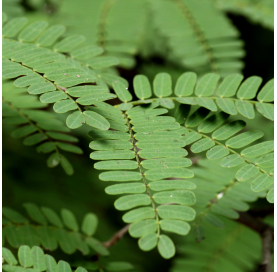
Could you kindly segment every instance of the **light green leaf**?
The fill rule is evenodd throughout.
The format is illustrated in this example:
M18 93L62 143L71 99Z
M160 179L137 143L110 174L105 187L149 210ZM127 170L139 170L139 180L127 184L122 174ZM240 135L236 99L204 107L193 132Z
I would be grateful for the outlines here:
M166 168L162 169L156 169L148 170L145 172L145 176L147 179L152 181L159 180L166 178L191 178L195 175L193 173L190 169L178 168Z
M101 173L99 176L100 179L106 181L115 181L119 182L128 181L138 181L142 179L142 175L138 172L130 171L108 171Z
M152 207L144 207L142 208L138 208L128 212L124 214L123 218L122 218L124 222L129 223L131 223L143 220L144 219L154 218L155 216L155 212Z
M193 131L188 133L187 133L184 135L187 146L188 145L202 138L202 137L203 136L198 133Z
M160 235L158 243L158 250L162 257L166 259L168 259L172 258L175 254L175 248L174 244L170 238L168 236L164 235Z
M105 56L101 56L92 59L86 62L94 69L105 69L109 67L114 66L119 64L119 59L115 57Z
M244 121L240 120L236 120L236 121L231 122L218 129L212 134L212 138L218 140L224 140L229 138L241 130L246 126L246 123Z
M65 31L66 30L65 26L61 25L54 25L49 28L37 39L36 44L40 46L49 46L53 44Z
M103 170L113 170L111 169L118 170L122 170L126 169L130 170L132 169L136 169L138 168L138 164L136 161L124 160L114 160L112 161L108 161L98 162L94 164L94 168L96 169Z
M255 97L259 87L261 85L262 79L262 78L257 76L253 76L248 78L241 84L241 85L237 93L237 97L241 99L252 99Z
M141 250L142 249L144 251L149 251L156 247L157 245L158 239L158 235L155 233L149 233L139 239L138 243Z
M259 173L259 170L254 165L250 164L248 164L237 171L236 176L237 180L240 181L245 181L249 179Z
M269 154L260 158L255 161L255 165L258 165L260 167L265 168L269 167L274 166L274 154L272 153L270 154Z
M155 181L150 183L149 186L153 191L158 191L178 189L194 189L196 188L195 184L189 181L185 180L158 180L160 181Z
M79 229L78 224L74 215L70 210L66 209L62 209L61 212L61 216L64 223L67 228L74 231L78 231Z
M46 264L45 262L43 250L39 247L38 246L34 246L31 250L32 257L33 261L33 266L35 270L41 271L45 271L46 269Z
M202 133L210 133L215 130L215 129L221 125L228 119L229 115L223 112L218 112L220 113L217 113L204 120L198 127L198 131Z
M271 190L267 193L267 197L266 197L269 203L274 203L274 188L270 189Z
M117 97L116 96L116 95L109 93L101 93L99 94L95 94L91 95L83 96L80 98L76 100L76 102L82 105L89 105L104 101L109 100Z
M136 194L134 193L142 193L146 191L146 186L142 183L128 183L126 184L118 184L109 186L105 188L105 192L108 194L113 195L130 193Z
M56 153L51 154L50 156L47 160L47 166L51 168L56 167L60 162L60 156Z
M54 231L53 229L46 226L38 226L36 229L41 241L42 245L43 248L49 250L53 250L57 249L58 245L55 235Z
M195 90L195 94L200 97L205 96L211 96L214 92L215 89L217 85L217 83L220 78L220 77L218 74L208 73L201 78L197 84Z
M18 251L18 258L21 265L22 266L26 268L27 267L31 267L33 264L32 256L31 255L31 251L29 246L23 245L22 247L21 245Z
M147 77L143 75L136 75L133 80L133 84L135 93L138 98L143 100L148 98L151 97L152 94L151 87L150 83Z
M63 91L56 91L52 92L48 92L40 96L40 101L43 103L52 103L65 99L69 98L68 97Z
M167 157L168 158L177 158L186 156L188 153L185 149L181 148L151 148L144 150L140 150L138 153L139 156L144 159L159 158Z
M85 118L82 112L78 111L76 111L72 113L67 117L66 122L67 126L72 129L75 129L81 126L82 126L83 123L85 123Z
M171 100L173 99L159 98L157 100L160 104L162 106L169 109L173 109L175 106L174 102Z
M32 74L30 75L29 75L17 78L14 82L14 85L18 87L26 87L30 85L41 83L45 83L45 79L40 76L36 74Z
M178 205L162 205L157 208L157 209L159 216L164 219L174 219L188 221L192 221L195 217L196 213L195 212L192 208Z
M74 233L70 233L68 232L64 229L56 229L56 236L61 249L67 254L72 254L76 251L77 247L76 239L71 235L74 235Z
M190 159L184 158L163 158L161 159L143 160L141 163L142 166L147 169L154 169L173 168L178 168L187 167L191 165L192 163Z
M148 195L144 194L139 194L141 195L130 195L121 197L115 201L114 206L115 204L116 209L121 210L126 210L139 206L148 205L152 202L151 201Z
M195 84L197 79L197 75L193 72L184 72L178 79L174 91L176 96L180 97L185 96L190 96L193 92Z
M199 153L204 151L214 146L215 144L215 143L212 139L208 138L203 138L205 139L202 139L196 142L192 145L190 149L191 149L191 151L195 153Z
M97 79L94 75L88 74L78 74L74 75L67 75L63 78L55 81L55 84L62 87L71 87L79 84L86 83L93 83L97 81Z
M178 191L171 191L155 193L152 198L153 198L156 203L160 204L173 203L185 205L193 205L195 202L196 201L195 196L192 192L184 190L180 190Z
M232 148L240 148L250 144L251 143L261 138L265 134L261 131L257 130L253 130L245 132L233 137L226 141L225 145Z
M100 114L90 111L84 111L83 114L84 115L86 124L90 126L94 127L101 130L108 130L110 126L109 122L102 116Z
M79 267L74 271L77 272L88 272L85 268L81 267Z
M65 151L70 152L77 154L83 154L83 153L82 149L77 146L76 146L69 144L61 142L56 142L56 145L61 149Z
M89 214L86 214L83 220L81 228L83 232L84 233L89 236L92 236L95 232L97 228L98 224L98 219L96 215L92 213L87 213Z
M6 262L11 265L16 265L18 262L10 250L6 248L2 247L2 255Z
M269 174L262 174L260 175L252 181L251 187L254 192L259 192L264 190L270 186L274 183L274 181L273 177L268 175Z
M155 77L153 83L154 92L156 96L160 98L165 97L166 97L172 94L172 84L171 77L169 74L165 73L158 73Z
M165 231L176 233L180 235L187 235L190 230L190 225L187 223L182 221L176 220L161 220L160 223L161 229Z
M64 100L56 102L53 107L54 111L58 113L63 113L67 112L71 110L77 109L78 107L74 101L69 99L65 100Z
M273 102L274 100L274 79L272 79L266 83L261 90L258 95L258 97L257 97L260 102Z
M9 21L5 25L2 30L2 36L5 37L9 37L7 38L13 37L17 35L21 29L23 29L26 24L28 20L27 18L21 17L19 18L15 18Z
M236 106L238 110L238 112L244 116L249 119L253 119L255 116L254 107L250 102L238 100L236 102Z
M47 136L46 135L39 132L27 137L27 138L24 139L23 144L29 146L31 146L39 143L47 139Z
M220 108L225 112L231 115L236 115L237 113L236 107L234 102L232 100L224 98L218 98L217 97L216 102L219 107Z
M39 209L37 205L30 203L25 203L23 205L31 219L40 224L45 225L47 224L47 222L45 218Z
M44 21L37 21L31 24L27 27L20 33L18 39L20 40L18 41L30 42L35 40L42 32L48 25L48 23Z
M272 140L270 141L266 141L252 146L242 150L241 153L242 156L250 158L254 158L268 153L274 150L274 141Z
M32 133L36 131L38 129L33 125L25 125L27 126L23 126L15 130L11 133L11 136L14 138L21 138L27 136Z
M135 158L135 152L130 150L114 150L110 151L97 151L93 152L90 154L90 158L96 160L104 160L127 159L131 159Z
M58 268L57 264L55 260L52 256L45 254L45 255L46 269L47 272L58 272Z
M217 91L217 95L221 97L231 97L235 95L240 84L243 79L243 76L239 74L234 74L226 76L220 85Z
M274 121L274 106L270 104L260 103L256 103L256 107L259 112L265 117L270 120Z
M176 99L179 103L183 104L196 105L197 105L197 103L195 99L191 97L177 97Z
M107 87L102 86L86 85L84 86L79 86L68 88L66 91L66 93L70 94L70 96L76 97L80 97L89 95L93 95L102 93L106 93L110 91L106 88Z
M73 143L74 142L78 142L78 138L77 138L73 136L61 133L55 132L47 132L47 135L51 137L52 139L71 142Z
M127 102L132 100L132 96L125 84L119 81L114 81L112 85L115 92L118 97L121 101L126 103Z
M243 163L244 161L244 159L240 156L237 154L233 154L231 155L226 157L221 160L220 165L223 167L229 168L237 166Z
M97 140L90 142L89 146L91 149L98 150L109 150L132 149L133 146L132 143L126 140Z
M87 39L82 35L70 35L59 42L54 46L54 50L60 52L69 52L71 51L80 44L84 42Z
M222 158L229 154L229 150L224 146L219 145L217 146L216 146L207 151L206 155L209 160L214 160Z
M49 153L55 150L56 148L56 144L55 146L54 142L46 142L38 146L36 150L37 150L38 153Z
M49 82L43 82L36 84L32 85L28 88L28 92L31 94L39 94L46 93L51 91L55 91L56 89L55 85Z
M4 207L2 209L2 214L7 218L13 222L18 223L25 223L25 224L29 222L29 220L22 215L16 211L10 208Z
M215 112L217 111L217 107L214 101L213 100L213 99L205 97L197 97L195 98L198 104L203 107Z
M59 261L57 266L58 270L58 272L72 272L70 265L66 262L64 261Z
M144 236L148 234L153 233L157 230L157 221L154 219L146 219L148 220L143 220L132 224L129 229L129 232L132 237L137 238Z
M125 111L126 111L132 108L134 106L130 103L121 103L118 107L120 110Z
M57 214L56 212L51 209L46 207L42 207L41 209L43 213L49 222L54 226L59 227L57 228L62 228L63 226L63 224L61 220Z
M135 131L138 132L146 132L160 130L171 130L180 128L180 124L179 123L170 121L168 122L164 121L166 122L159 121L161 122L146 122L143 124L135 125L131 128Z
M103 53L104 50L100 47L93 45L87 45L89 46L79 48L74 50L69 54L75 58L81 60L86 60L94 57L99 55Z

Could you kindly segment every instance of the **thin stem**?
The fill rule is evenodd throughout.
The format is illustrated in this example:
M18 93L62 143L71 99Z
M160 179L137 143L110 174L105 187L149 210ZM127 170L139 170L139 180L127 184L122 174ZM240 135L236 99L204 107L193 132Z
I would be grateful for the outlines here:
M129 121L128 117L124 112L124 118L126 119L129 130L129 132L131 136L131 140L135 153L136 161L137 161L140 173L143 179L143 182L146 187L147 192L150 198L152 205L153 208L155 212L155 216L157 223L158 230L157 232L159 237L160 233L160 231L159 218L154 200L153 199L150 191L149 186L147 183L144 172L143 171L138 153L138 149L136 145L135 144L136 142L133 134L132 127Z
M120 240L121 240L126 233L127 233L130 226L130 224L127 225L123 228L114 234L111 238L111 239L105 242L103 242L103 245L107 248L108 248L114 245Z

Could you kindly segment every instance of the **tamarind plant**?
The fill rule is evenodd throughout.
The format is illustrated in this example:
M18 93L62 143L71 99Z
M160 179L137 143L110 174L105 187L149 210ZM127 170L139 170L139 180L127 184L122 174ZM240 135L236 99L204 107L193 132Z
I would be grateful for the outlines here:
M274 104L274 84L270 67L258 69L264 60L258 51L247 57L249 42L254 32L243 33L245 27L256 29L271 43L273 24L273 1L193 0L70 0L64 1L48 0L3 1L2 54L3 182L2 259L4 272L42 271L53 272L120 271L173 271L213 272L222 271L272 271L274 180L274 145L273 138ZM266 65L270 66L271 52L265 52Z

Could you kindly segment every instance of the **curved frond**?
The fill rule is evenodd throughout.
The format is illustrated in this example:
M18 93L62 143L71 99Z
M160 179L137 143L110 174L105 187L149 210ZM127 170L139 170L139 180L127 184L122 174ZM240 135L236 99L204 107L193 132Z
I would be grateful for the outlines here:
M109 127L109 123L101 115L88 111L84 111L82 105L90 105L117 97L113 94L109 93L109 89L106 83L112 85L113 81L117 80L121 81L128 86L128 82L113 74L107 73L106 68L117 64L117 58L108 58L101 56L103 49L97 46L90 46L80 47L79 45L84 41L84 37L75 35L60 39L66 28L61 25L56 25L46 29L47 23L43 21L35 22L26 27L27 19L23 18L16 18L7 22L3 28L3 68L2 72L5 79L13 79L16 87L28 87L29 94L36 95L40 95L40 101L43 103L54 103L54 111L60 113L71 112L67 119L67 125L72 129L80 127L84 123L90 126L106 131ZM54 49L49 49L50 45Z
M239 59L244 56L243 43L238 38L239 33L229 21L214 5L213 1L187 0L157 0L153 1L149 1L153 13L154 23L157 29L167 41L172 61L176 62L189 70L193 70L201 74L209 71L218 73L222 76L241 71L243 67L243 62Z
M37 205L30 203L26 203L23 205L26 210L30 219L27 218L13 209L4 207L2 211L4 217L3 224L3 241L7 241L11 246L17 248L23 245L34 246L40 246L48 250L53 251L60 247L62 251L68 254L72 254L78 250L84 255L93 254L99 254L103 256L109 255L109 251L102 245L102 243L93 237L98 224L98 219L95 214L89 213L85 215L80 227L73 213L66 209L61 209L61 216L51 209L46 207L39 208Z
M237 14L242 15L250 19L252 22L261 24L263 26L272 30L274 29L274 0L255 0L257 1L249 0L216 0L217 7L222 10L228 12Z
M193 172L187 168L192 162L184 157L189 153L183 148L186 143L181 135L186 132L173 117L160 116L168 111L162 108L158 108L159 103L155 103L133 107L125 112L103 103L101 105L97 104L89 109L98 112L106 111L104 116L110 120L112 130L107 131L93 130L88 133L93 139L89 146L95 151L90 154L91 159L100 161L93 166L100 170L109 170L100 174L99 178L106 182L112 181L117 183L106 188L106 193L113 195L124 195L115 200L115 208L122 211L132 210L124 214L123 219L126 223L132 223L129 229L130 235L139 239L139 245L142 250L149 251L157 246L160 253L166 259L174 256L175 248L171 239L166 235L160 232L165 231L185 235L190 231L190 225L186 222L194 219L195 213L193 209L189 207L195 203L195 196L190 190L195 188L194 184L186 179L193 177Z
M208 237L200 243L196 243L192 235L183 238L178 247L178 249L180 256L174 260L174 264L170 271L173 272L191 271L196 272L218 272L222 271L231 272L238 272L251 271L255 270L260 260L261 244L259 235L252 230L234 221L223 218L225 229L217 229L205 224L205 229Z

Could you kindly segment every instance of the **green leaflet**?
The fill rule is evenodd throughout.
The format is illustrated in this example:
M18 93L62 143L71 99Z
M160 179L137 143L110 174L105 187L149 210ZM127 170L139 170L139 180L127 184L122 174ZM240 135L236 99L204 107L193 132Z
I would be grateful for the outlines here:
M79 48L74 50L69 54L75 58L81 60L86 60L92 58L101 54L104 50L101 47L89 45L88 46Z
M94 130L89 131L88 135L92 138L95 139L117 139L126 140L130 140L130 135L126 133L119 131L114 131L110 130L106 131L100 131L96 129L92 129Z
M241 114L249 119L253 119L255 116L254 107L250 102L238 100L236 102L236 106L238 110L239 114L240 112Z
M220 228L224 228L224 223L216 216L210 213L208 213L204 216L203 220L216 227Z
M175 189L175 190L180 189L194 189L196 188L195 184L189 181L185 180L161 180L157 181L154 181L149 184L149 188L154 191L172 190Z
M20 31L26 24L28 20L28 19L23 17L21 18L15 18L11 20L7 23L5 25L3 28L2 32L2 36L4 37L8 37L8 38L16 36Z
M74 215L70 210L66 209L62 209L61 212L61 216L64 223L66 227L70 229L70 230L77 231L78 231L79 227L78 228L78 224Z
M16 265L18 262L10 250L6 248L2 247L2 256L7 263L11 265Z
M192 164L191 160L184 158L163 158L161 159L157 159L145 160L141 162L141 164L144 168L149 169L154 169L173 168L178 168L187 167L191 165Z
M195 99L190 97L184 98L186 97L177 97L176 99L179 103L183 104L196 105L197 105L197 103Z
M176 122L168 122L164 121L166 122L145 122L144 124L140 125L135 125L133 126L133 130L137 132L147 132L152 130L156 131L157 130L171 130L180 128L180 124Z
M237 166L243 163L244 161L244 159L240 156L237 154L233 154L229 156L228 156L221 160L220 164L223 168L224 167L228 168Z
M220 140L224 140L229 138L241 130L246 126L246 123L244 121L240 120L236 121L234 121L229 123L225 125L213 132L212 137L213 139Z
M84 115L86 124L90 126L94 127L101 130L108 130L110 126L107 120L103 117L97 113L90 111L84 111L83 114Z
M129 229L129 232L132 237L138 238L148 234L153 233L155 232L157 228L157 224L156 220L152 219L146 219L132 224Z
M169 74L165 73L160 73L156 75L153 82L154 94L158 97L160 98L170 96L172 92L172 84L171 77Z
M30 42L35 40L42 32L48 25L48 23L44 21L37 21L31 24L22 31L19 35L19 41L24 42Z
M200 97L203 96L211 96L213 93L216 87L218 81L220 77L219 75L211 73L207 73L209 74L204 75L199 81L196 86L195 93L196 95Z
M161 235L159 238L158 244L158 248L159 252L163 258L168 259L174 256L175 254L175 248L174 244L170 238L166 235Z
M272 153L270 154L269 154L260 158L255 161L255 165L258 165L260 167L265 168L274 166L274 154Z
M263 137L264 133L262 131L256 130L251 130L253 131L248 131L234 137L233 137L226 141L226 146L233 148L240 148L245 146L253 142L262 137Z
M55 226L63 228L63 224L61 220L57 214L56 212L51 209L46 207L42 207L41 209L43 213L47 219L51 224Z
M185 126L188 127L194 127L200 124L206 118L209 113L209 110L205 108L202 107L197 110L191 115L189 116L185 122Z
M207 151L206 155L208 159L213 160L219 159L224 157L229 154L229 150L224 146L219 145L217 146L216 146Z
M95 232L97 228L98 224L98 218L94 215L96 214L89 213L84 217L81 228L84 233L89 236L92 236Z
M76 146L69 144L61 142L56 142L56 145L61 149L65 151L66 151L78 154L83 154L83 153L82 149Z
M119 59L114 57L104 56L99 56L101 57L96 57L88 61L87 61L90 66L94 69L105 69L112 66L120 64L119 63Z
M82 105L89 105L93 104L107 100L109 100L117 97L113 94L107 93L100 93L102 94L87 95L80 98L76 100L76 102Z
M256 103L256 107L259 112L265 117L270 120L274 121L274 106L270 104L260 103Z
M136 169L138 168L138 165L136 161L126 160L114 160L112 161L104 161L95 163L94 166L96 169L103 170L110 170L110 169L120 170L129 169L127 170Z
M41 271L47 270L46 269L46 264L45 262L43 250L39 247L35 246L31 249L31 252L33 260L33 266L36 270Z
M126 181L138 181L142 179L142 177L140 173L139 172L123 171L106 171L108 172L101 173L99 176L100 179L104 181L115 181L119 182Z
M156 180L160 180L166 178L192 178L194 174L193 173L190 169L177 168L175 169L168 168L166 169L157 169L147 170L145 173L145 177L149 180L155 181Z
M124 214L123 218L122 218L124 222L129 223L131 223L143 220L144 219L154 218L155 216L155 211L150 207L144 207L142 208L138 208L128 212Z
M55 260L52 256L46 254L45 257L46 267L47 271L59 272L58 271L58 269L57 264Z
M130 195L121 197L115 201L114 206L119 210L126 210L139 206L145 205L149 205L151 202L151 201L148 195L144 194L140 194L142 195Z
M38 234L41 240L41 241L43 248L50 250L54 250L57 249L58 245L56 238L55 240L55 235L54 231L46 226L38 226L37 229Z
M30 203L26 203L23 205L27 212L31 218L31 219L40 224L45 225L47 224L47 222L45 218L39 209L37 205Z
M31 267L33 264L32 256L31 254L31 250L29 246L21 246L18 251L18 256L19 262L21 265L22 266L27 267Z
M237 110L235 104L232 100L223 98L218 98L217 97L216 102L219 107L220 108L225 112L231 115L235 115L237 114Z
M181 148L159 148L161 149L155 148L149 148L151 149L144 150L140 150L138 153L139 156L144 159L159 158L167 157L168 158L185 157L188 153L185 149Z
M185 72L187 73L183 73L178 79L175 88L174 92L176 96L180 97L185 96L190 96L193 92L194 87L196 82L197 76L194 72ZM179 102L181 102L180 100Z
M224 79L220 85L217 91L217 95L221 97L231 97L235 95L238 88L243 79L243 76L238 74L232 74L234 75L229 75L226 77Z
M75 97L80 97L89 95L93 95L102 93L106 93L109 91L106 87L102 86L92 86L88 85L86 86L80 86L72 87L67 89L66 92L67 93L72 96Z
M193 205L195 202L195 196L192 192L183 190L179 190L181 191L172 191L155 193L153 196L154 201L159 204L172 203L180 204L185 205Z
M256 96L256 92L257 92L260 85L263 79L257 76L253 76L248 78L241 84L241 85L237 93L237 97L241 99L252 99Z
M273 102L274 100L274 79L272 79L266 83L261 90L258 95L258 97L257 97L260 102Z
M49 46L53 44L65 31L65 26L61 25L54 25L49 28L36 40L36 44L40 46Z
M274 188L270 189L270 190L267 194L267 199L269 203L274 203Z
M96 160L104 160L127 159L131 159L135 158L135 154L134 151L128 150L116 150L112 151L96 151L91 153L90 158Z
M28 92L31 94L40 94L49 92L53 91L57 90L56 89L55 85L54 85L49 82L43 82L36 84L32 85L28 88Z
M55 50L59 52L69 52L71 51L80 44L84 42L86 38L82 35L70 35L65 38L57 43L56 45L55 43L54 50Z
M188 133L187 133L184 135L187 146L188 145L202 138L202 137L203 136L198 133L193 131Z
M192 221L195 217L196 213L195 212L192 208L184 206L174 205L162 205L157 208L158 213L161 218L166 219L174 219L188 221Z
M215 145L214 141L208 138L203 138L205 139L202 139L198 141L191 146L191 151L195 153L199 153L208 149L214 146Z
M14 85L17 87L27 87L27 86L36 84L41 83L45 83L45 80L43 78L36 74L31 74L29 75L17 78L14 82Z
M241 155L249 158L254 158L268 153L274 150L274 141L266 141L261 143L260 143L247 148L242 150L241 153Z
M23 144L29 146L31 146L39 143L47 139L47 136L45 134L39 133L38 133L31 135L24 139Z
M130 193L134 194L137 193L142 193L146 191L146 186L142 183L130 183L126 184L119 184L113 185L106 187L105 192L108 194L113 195ZM131 179L127 181L131 181L133 179L129 178Z
M162 106L169 109L173 109L175 106L174 102L171 100L173 99L159 98L157 100L160 104Z
M130 141L124 140L98 140L90 142L89 146L91 149L98 150L113 150L128 149L132 149L132 144Z
M262 174L260 175L252 181L251 187L254 192L257 192L265 190L267 188L274 183L274 181L273 177L268 175L269 174Z
M199 105L212 111L215 112L217 111L217 107L214 101L213 100L213 99L205 97L196 97L195 99Z
M118 97L121 101L126 103L127 102L132 100L132 96L128 90L128 89L125 84L119 81L114 81L112 85L115 92Z
M161 228L162 230L179 234L180 235L187 235L190 230L190 225L187 223L182 221L176 220L161 220L160 222Z
M53 107L54 111L58 113L63 113L67 112L71 110L77 109L78 107L74 101L69 99L65 100L62 100L55 103Z
M43 103L54 103L61 100L66 99L69 97L62 91L55 91L53 92L48 92L40 96L40 101Z
M259 173L259 171L254 165L250 164L247 165L243 167L236 173L236 177L238 181L245 181L249 179Z
M139 247L144 251L149 251L156 247L158 240L158 235L155 233L149 233L139 239Z
M152 93L150 83L147 77L143 75L136 75L133 80L134 89L135 93L138 98L143 100L148 98L151 97Z
M178 105L180 106L176 105L176 106L174 114L174 117L178 123L183 124L185 119L186 119L189 114L191 107L183 104Z

